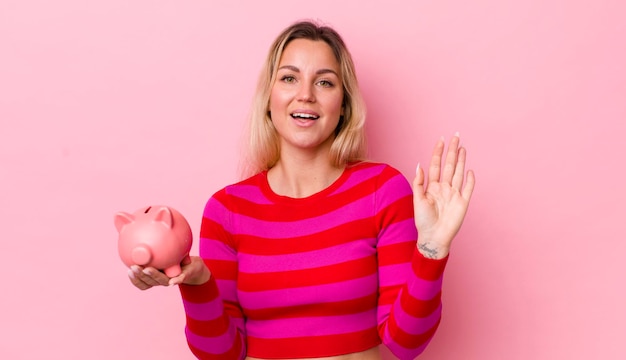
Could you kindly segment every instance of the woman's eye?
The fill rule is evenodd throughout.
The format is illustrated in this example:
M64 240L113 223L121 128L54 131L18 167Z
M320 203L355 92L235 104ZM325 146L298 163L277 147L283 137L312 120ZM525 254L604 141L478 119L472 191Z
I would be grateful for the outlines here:
M332 87L333 85L334 84L327 80L322 80L318 82L319 85L323 87Z
M281 78L281 81L288 83L292 83L295 82L295 78L292 76L286 75Z

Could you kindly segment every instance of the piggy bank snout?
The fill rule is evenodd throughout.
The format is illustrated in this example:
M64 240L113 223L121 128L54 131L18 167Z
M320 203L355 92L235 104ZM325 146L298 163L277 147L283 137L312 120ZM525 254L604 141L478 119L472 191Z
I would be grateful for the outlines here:
M151 251L147 246L143 245L138 245L132 250L131 254L131 258L134 264L140 265L143 266L149 264L152 259L152 256Z

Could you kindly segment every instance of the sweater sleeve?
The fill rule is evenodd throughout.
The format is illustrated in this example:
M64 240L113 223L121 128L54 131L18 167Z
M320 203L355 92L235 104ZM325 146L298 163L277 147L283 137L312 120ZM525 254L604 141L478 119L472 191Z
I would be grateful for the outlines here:
M434 335L441 318L441 294L443 274L448 257L440 260L427 259L416 249L417 231L414 224L413 211L412 190L407 180L393 168L389 168L378 187L376 197L376 216L379 227L377 251L379 271L378 330L382 342L398 359L413 359L422 353Z
M207 202L202 219L199 243L199 249L201 257L211 272L210 281L200 286L180 285L180 290L186 315L186 326L185 331L188 344L193 354L199 359L244 359L246 354L245 330L242 310L237 297L236 282L238 269L236 248L232 242L232 238L229 232L229 225L230 213L224 204L225 194L223 190L215 195Z

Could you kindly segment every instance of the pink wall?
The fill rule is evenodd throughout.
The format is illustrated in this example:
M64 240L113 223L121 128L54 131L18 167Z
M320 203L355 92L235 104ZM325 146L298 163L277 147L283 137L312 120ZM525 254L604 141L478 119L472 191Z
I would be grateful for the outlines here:
M130 286L116 251L112 213L154 203L169 204L184 212L197 231L204 201L215 191L236 179L241 131L265 51L278 31L293 21L305 17L324 19L344 35L354 55L368 107L372 159L389 162L410 177L417 161L425 163L436 138L460 131L479 181L466 223L456 242L446 276L443 325L422 359L616 359L626 357L625 261L624 225L626 100L626 6L623 1L489 0L465 1L321 1L299 5L289 1L163 1L3 0L0 6L0 217L3 230L0 252L4 276L0 304L0 359L191 359L183 335L184 316L176 288L141 292Z

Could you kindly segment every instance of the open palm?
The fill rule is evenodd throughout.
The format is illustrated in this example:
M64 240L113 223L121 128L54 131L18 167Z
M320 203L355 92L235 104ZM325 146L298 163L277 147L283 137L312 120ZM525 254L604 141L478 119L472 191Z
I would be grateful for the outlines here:
M441 258L447 255L452 241L460 228L468 208L475 183L475 177L472 171L467 171L467 179L465 175L466 149L459 146L460 141L457 133L450 142L444 163L443 156L445 145L444 140L440 139L435 146L428 171L428 181L425 185L425 176L422 168L418 165L415 178L413 182L415 223L419 233L418 246L424 255L433 258Z

